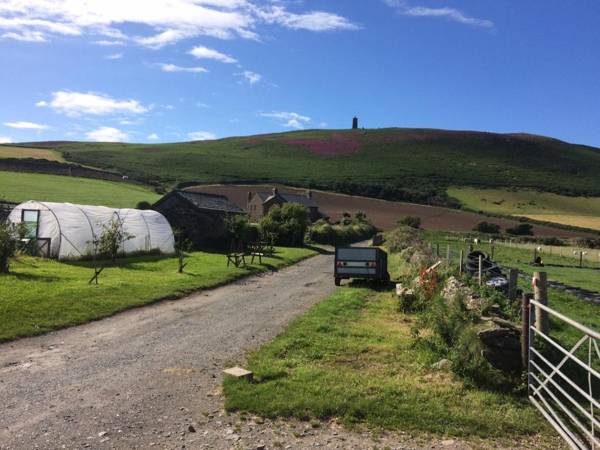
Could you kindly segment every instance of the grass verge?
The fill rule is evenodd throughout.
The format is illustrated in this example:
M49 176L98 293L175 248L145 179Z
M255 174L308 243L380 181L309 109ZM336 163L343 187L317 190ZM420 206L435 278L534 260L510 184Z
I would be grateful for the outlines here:
M267 417L294 417L302 420L338 418L348 426L362 424L371 427L422 433L512 440L523 436L548 433L549 428L525 399L507 394L471 388L448 373L430 369L437 357L424 346L415 346L411 331L415 317L398 312L398 300L390 293L376 293L365 288L346 287L338 290L288 327L281 335L249 356L248 366L255 374L255 383L230 379L225 380L226 408L231 411L247 411Z
M119 266L106 268L100 276L100 285L89 285L88 281L94 273L90 262L68 263L28 257L21 258L13 264L11 274L0 276L0 342L38 334L103 318L127 309L151 303L166 298L178 298L197 290L215 287L251 274L275 270L317 254L314 250L305 248L278 248L273 257L263 259L263 265L249 265L244 268L226 267L226 256L216 253L194 252L186 259L187 266L183 274L177 274L178 260L172 257L148 256L128 258L121 261Z

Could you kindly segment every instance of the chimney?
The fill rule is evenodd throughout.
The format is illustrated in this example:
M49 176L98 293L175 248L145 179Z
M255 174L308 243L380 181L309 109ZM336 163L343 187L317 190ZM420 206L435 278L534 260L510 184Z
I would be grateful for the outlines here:
M352 129L358 129L358 118L356 117L354 117L352 123Z
M306 191L306 195L308 198L312 198L312 193L311 189L309 189Z
M278 195L278 191L277 187L273 187L272 190L272 194L273 196L277 196Z
M250 191L248 191L247 201L250 202L252 198L252 192Z

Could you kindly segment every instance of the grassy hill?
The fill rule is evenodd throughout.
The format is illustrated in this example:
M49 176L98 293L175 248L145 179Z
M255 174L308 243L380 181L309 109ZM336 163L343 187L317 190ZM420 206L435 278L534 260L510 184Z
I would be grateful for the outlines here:
M315 130L232 138L210 141L153 145L145 144L93 143L60 143L55 146L67 160L102 168L118 170L141 180L171 184L183 182L261 181L313 186L343 192L400 200L422 201L445 196L446 188L452 186L504 187L509 186L531 188L572 195L585 194L600 195L600 149L567 143L553 139L523 134L500 134L476 132L394 128L370 130Z
M37 200L53 202L66 202L83 204L102 205L112 207L135 207L138 202L144 200L151 202L158 200L159 195L144 187L130 183L53 175L0 171L0 199L16 202L21 202L29 200Z
M579 227L600 230L600 197L569 197L551 193L527 190L489 189L480 189L467 187L453 188L448 189L449 195L459 200L466 208L476 211L483 211L499 215L526 217L540 221L557 223Z

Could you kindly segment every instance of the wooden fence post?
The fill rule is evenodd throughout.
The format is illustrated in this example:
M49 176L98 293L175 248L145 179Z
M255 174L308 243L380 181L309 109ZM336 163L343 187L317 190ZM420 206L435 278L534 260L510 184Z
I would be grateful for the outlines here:
M509 281L508 296L511 301L515 301L517 296L517 291L518 273L519 273L518 269L511 268L509 272Z
M464 250L462 249L460 250L459 263L459 274L461 274L462 275L464 270L463 266L464 254Z
M440 251L439 247L440 247L439 243L436 243L436 256L439 257L440 255Z
M478 260L478 285L481 286L482 286L483 276L483 269L482 267L483 263L482 259L482 255L479 255Z
M534 299L538 302L545 306L548 306L547 291L547 276L546 272L534 272L533 282L534 292ZM536 306L536 329L542 333L547 335L549 331L549 321L547 312Z
M446 256L447 261L450 262L451 257L451 253L450 246L448 243L447 247Z
M491 244L491 257L492 261L494 259L495 249L495 245L493 244Z
M524 371L528 370L529 361L530 329L530 321L529 323L530 316L529 312L530 304L531 294L524 293L522 297L522 322L521 345L521 350L522 366Z
M579 267L582 268L583 268L583 251L580 251L579 253L580 257L579 262Z

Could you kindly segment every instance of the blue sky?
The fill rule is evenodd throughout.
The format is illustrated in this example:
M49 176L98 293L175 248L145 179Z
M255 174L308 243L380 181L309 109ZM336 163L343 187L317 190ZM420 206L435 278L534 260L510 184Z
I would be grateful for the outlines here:
M355 114L365 127L422 127L535 133L600 147L600 4L597 0L361 0L289 0L87 0L0 0L0 142L43 140L101 140L143 142L168 142L313 128L348 128Z

